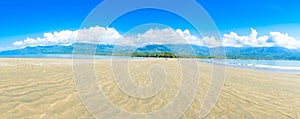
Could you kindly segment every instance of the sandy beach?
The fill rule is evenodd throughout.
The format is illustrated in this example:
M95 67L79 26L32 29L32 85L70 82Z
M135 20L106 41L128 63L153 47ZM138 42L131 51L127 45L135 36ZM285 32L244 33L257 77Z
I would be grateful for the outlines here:
M85 118L83 119L95 118L92 114L88 112L81 102L77 92L74 80L72 59L6 59L0 59L0 119L30 118L34 119L43 118L47 119L50 118L56 119L65 118ZM224 87L222 89L221 95L217 103L209 114L204 117L208 119L215 118L228 118L232 119L253 118L269 119L278 118L282 119L289 118L300 118L300 75L295 73L284 73L228 67L226 67L226 74ZM150 85L152 80L149 76L150 70L154 65L161 66L168 70L163 73L168 74L166 78L166 85L158 92L153 96L146 98L140 98L129 96L119 88L114 79L119 76L114 75L110 60L98 59L95 62L95 72L99 85L102 89L107 99L115 106L129 113L147 113L155 111L169 104L176 95L180 87L181 75L186 72L180 70L180 65L178 59L136 59L130 61L128 70L133 83L140 87L146 87ZM180 118L189 119L198 118L200 110L203 104L213 74L211 64L199 62L195 62L199 69L199 84L196 96L190 105ZM161 73L161 71L153 73ZM111 110L103 110L108 112Z

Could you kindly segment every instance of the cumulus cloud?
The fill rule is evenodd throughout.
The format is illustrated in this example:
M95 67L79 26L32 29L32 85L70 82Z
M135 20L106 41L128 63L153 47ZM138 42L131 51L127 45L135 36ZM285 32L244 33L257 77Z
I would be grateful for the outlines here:
M296 40L296 39L288 35L288 33L282 34L284 33L276 32L270 32L270 36L269 37L267 41L266 39L266 42L275 46L279 46L289 48L295 49L296 48L300 48L300 40Z
M76 42L90 43L101 44L115 44L120 41L119 40L123 38L123 37L116 29L112 28L106 28L97 26L95 27L91 27L87 29L77 30L77 34L78 34L76 38L74 38L74 40L76 39Z
M182 31L181 29L177 29L176 32L182 37L187 40L188 43L191 44L199 45L200 46L205 45L205 41L207 40L200 39L196 36L192 35L191 35L190 31L186 29L187 30ZM205 37L203 38L205 39Z
M32 38L28 37L26 39L19 41L14 42L13 45L16 46L20 47L33 46L39 46L58 45L68 45L72 44L76 42L87 43L94 43L113 44L119 41L122 37L115 29L111 28L106 28L97 26L95 27L91 27L87 29L75 30L76 31L65 30L57 32L51 33L44 33L43 37Z
M34 46L38 46L61 45L69 45L75 43L75 42L80 43L108 44L129 45L140 45L145 44L143 45L152 44L188 44L203 45L203 41L197 37L191 34L189 30L183 30L179 29L175 30L169 28L165 29L157 29L155 30L151 29L142 34L138 34L134 36L122 36L116 29L112 28L107 28L96 26L97 27L92 27L78 30L74 31L66 30L61 31L52 33L44 33L43 37L39 37L35 38L28 37L23 40L14 42L13 45L19 47Z
M66 30L63 31L51 33L44 33L43 37L41 39L40 37L34 38L27 37L26 39L21 41L17 41L12 44L15 46L21 46L19 47L28 46L43 46L59 44L69 44L74 42L73 40L76 38L77 34L77 32Z
M119 45L129 45L140 46L152 44L188 44L203 45L203 41L197 37L193 35L191 35L189 30L184 30L184 31L180 29L175 30L168 28L164 29L151 29L142 34L138 34L134 36L126 36L120 43L119 41Z
M151 29L145 32L145 33L128 36L122 36L116 29L112 28L107 28L96 26L97 27L92 27L73 31L67 30L51 33L44 33L43 37L31 38L29 37L23 40L14 42L13 45L17 47L36 46L61 45L69 45L78 42L84 43L105 44L132 45L138 46L152 44L192 44L202 46L215 47L225 45L223 46L242 47L246 46L253 47L266 47L277 46L289 48L291 49L300 48L300 41L288 35L288 33L275 32L271 32L267 35L263 35L259 36L258 32L254 29L251 29L251 34L243 36L237 34L239 33L231 32L228 34L223 34L222 41L210 36L205 36L201 38L191 34L189 30L183 30L179 29L175 30L169 28L163 29Z
M271 32L267 35L260 36L259 37L257 32L255 29L251 29L251 33L249 35L245 36L241 36L234 32L230 32L229 34L224 34L223 37L224 46L241 47L247 46L254 47L267 47L276 46L283 47L287 48L292 49L300 48L300 41L295 39L295 38L288 35L288 33L275 32Z
M255 29L251 29L251 31L250 35L246 36L241 36L234 32L230 32L229 34L224 34L223 37L223 41L225 46L241 47L246 46L258 47L264 45L265 45L265 41L269 38L266 36L264 36L258 37L258 34L256 30Z

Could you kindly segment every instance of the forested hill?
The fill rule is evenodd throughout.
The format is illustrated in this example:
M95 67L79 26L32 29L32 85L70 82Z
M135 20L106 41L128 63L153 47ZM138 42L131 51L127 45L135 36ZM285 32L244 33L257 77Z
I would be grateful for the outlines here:
M214 48L210 49L206 47L193 45L179 44L173 44L153 45L149 45L141 47L123 46L105 45L101 45L77 43L69 46L47 46L27 47L22 49L12 50L0 52L0 56L26 55L41 54L66 54L79 53L84 54L87 50L89 53L87 54L104 55L122 55L127 56L132 54L138 54L145 55L150 54L155 55L155 53L160 54L174 54L178 56L185 56L210 57L210 51L219 52L222 54L222 52L226 52L226 57L232 59L254 59L287 60L300 60L300 49L289 49L281 47L249 47L235 48L237 47ZM76 50L73 48L76 47Z

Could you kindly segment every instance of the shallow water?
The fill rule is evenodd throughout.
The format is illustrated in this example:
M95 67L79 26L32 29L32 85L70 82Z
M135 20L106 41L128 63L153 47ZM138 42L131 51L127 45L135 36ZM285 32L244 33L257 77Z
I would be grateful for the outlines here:
M257 69L273 71L277 71L282 72L280 71L287 72L291 72L300 73L300 61L281 60L248 60L232 59L220 60L200 59L201 62L213 63L213 62L217 64L221 64L229 66L246 68L253 69Z

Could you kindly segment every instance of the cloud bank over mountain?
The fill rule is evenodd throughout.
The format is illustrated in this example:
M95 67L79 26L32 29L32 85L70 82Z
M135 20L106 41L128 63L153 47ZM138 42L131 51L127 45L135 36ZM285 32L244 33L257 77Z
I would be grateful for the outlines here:
M214 37L210 36L204 36L201 38L191 34L189 30L183 30L179 29L175 30L169 28L163 29L150 29L144 33L140 34L133 35L127 36L122 36L116 29L112 28L108 28L97 26L73 31L67 30L59 31L52 33L44 33L43 37L32 38L28 37L23 40L14 42L13 45L18 48L23 48L29 46L33 47L36 46L64 45L69 45L77 42L84 43L103 44L136 45L161 44L192 44L201 46L216 47L221 45L225 46L236 47L269 47L276 46L283 47L291 49L296 49L300 48L300 41L291 36L287 33L275 32L271 32L267 35L259 35L255 29L251 29L251 34L244 36L239 35L238 33L232 32L222 35L222 41L217 41Z

